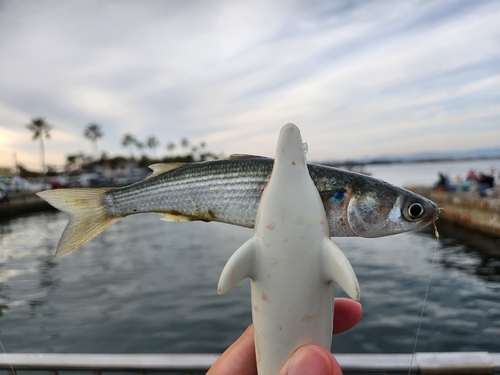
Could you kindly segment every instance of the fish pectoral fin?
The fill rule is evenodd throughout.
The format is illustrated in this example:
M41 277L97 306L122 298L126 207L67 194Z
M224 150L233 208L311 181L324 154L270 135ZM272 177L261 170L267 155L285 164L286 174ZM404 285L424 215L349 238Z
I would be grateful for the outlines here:
M338 247L330 239L326 238L323 244L323 276L327 282L336 282L354 301L360 301L360 289L356 275L349 261Z
M247 241L230 257L223 270L220 277L217 290L219 295L225 294L225 293L242 280L248 277L252 278L254 274L255 260L256 251L257 249L255 237L253 237Z
M147 177L146 179L150 178L155 177L164 173L170 172L174 170L178 169L186 165L188 163L158 163L156 164L150 165L149 168L153 170L152 174Z

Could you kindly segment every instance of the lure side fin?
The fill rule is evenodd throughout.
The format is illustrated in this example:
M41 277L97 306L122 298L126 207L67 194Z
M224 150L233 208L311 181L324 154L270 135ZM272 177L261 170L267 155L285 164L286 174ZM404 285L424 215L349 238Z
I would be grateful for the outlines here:
M69 214L70 219L62 235L57 248L56 255L62 255L74 249L88 241L122 218L110 216L106 214L102 199L104 193L111 190L107 188L87 189L74 188L70 189L47 190L36 194L56 208Z
M255 241L255 237L252 237L236 250L231 257L230 257L223 270L220 277L217 290L219 295L223 295L235 285L239 283L242 280L248 277L252 278L254 274L254 269L257 247Z
M360 288L354 271L349 261L342 252L329 238L325 238L323 245L323 276L327 282L335 282L354 300L360 302Z

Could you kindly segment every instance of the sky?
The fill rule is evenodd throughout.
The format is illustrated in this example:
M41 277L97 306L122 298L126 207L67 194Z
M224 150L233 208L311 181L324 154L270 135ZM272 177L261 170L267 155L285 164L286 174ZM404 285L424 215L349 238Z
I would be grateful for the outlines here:
M326 1L194 1L127 0L37 1L0 0L0 166L13 165L14 153L18 162L31 169L40 169L38 142L34 142L26 126L34 117L43 117L54 127L46 144L47 164L62 166L69 154L93 152L92 144L83 136L84 129L91 121L100 124L104 133L98 147L112 156L130 154L120 143L124 133L131 133L141 141L154 134L162 142L157 155L167 155L166 142L178 143L184 136L194 144L206 142L206 149L216 153L241 153L272 156L281 126L289 122L297 124L309 148L308 159L312 161L342 160L381 155L404 155L421 152L465 150L500 147L500 1L354 1L348 0Z

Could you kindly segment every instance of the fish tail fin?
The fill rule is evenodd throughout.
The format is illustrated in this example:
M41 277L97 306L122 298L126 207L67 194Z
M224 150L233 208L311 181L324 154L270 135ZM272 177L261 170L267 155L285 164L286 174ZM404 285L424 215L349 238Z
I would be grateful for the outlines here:
M73 188L71 189L60 189L43 191L36 194L56 208L71 215L69 221L62 235L57 248L56 255L62 255L73 250L96 236L123 217L107 216L102 198L105 192L111 190L107 188L87 189Z

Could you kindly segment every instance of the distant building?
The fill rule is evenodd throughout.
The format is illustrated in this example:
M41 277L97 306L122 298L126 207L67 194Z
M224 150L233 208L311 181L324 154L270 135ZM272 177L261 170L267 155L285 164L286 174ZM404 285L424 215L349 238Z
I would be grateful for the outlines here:
M10 167L0 166L0 176L11 177L13 173L12 172L12 168Z

